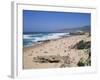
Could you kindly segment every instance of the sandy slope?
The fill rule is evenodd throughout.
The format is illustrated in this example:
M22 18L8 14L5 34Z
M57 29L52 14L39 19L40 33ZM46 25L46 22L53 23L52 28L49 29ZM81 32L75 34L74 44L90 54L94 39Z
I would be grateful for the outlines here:
M63 66L68 67L76 67L78 62L79 62L80 58L83 58L84 60L88 58L88 56L86 52L84 51L86 50L81 50L73 49L70 47L74 45L81 40L90 41L90 36L89 38L86 34L84 35L79 35L70 37L66 37L59 39L55 40L51 40L47 42L42 43L42 44L26 48L23 49L23 60L24 64L23 65L24 69L44 68L54 68L65 67ZM38 60L39 56L43 58L50 58L50 60L59 60L59 62L39 62ZM65 57L63 56L68 57L69 63L65 61L67 60L62 57ZM66 62L67 64L64 63ZM36 61L37 59L37 63Z

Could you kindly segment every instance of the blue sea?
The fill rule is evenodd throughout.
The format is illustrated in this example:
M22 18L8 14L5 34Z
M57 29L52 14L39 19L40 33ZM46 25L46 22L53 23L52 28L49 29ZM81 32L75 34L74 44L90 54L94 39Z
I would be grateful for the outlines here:
M23 36L24 34L23 39L23 46L26 47L32 46L38 44L42 43L44 41L54 39L58 39L64 36L70 36L70 34L68 33L49 33L45 32L43 33L41 32L37 32L39 33L24 33Z

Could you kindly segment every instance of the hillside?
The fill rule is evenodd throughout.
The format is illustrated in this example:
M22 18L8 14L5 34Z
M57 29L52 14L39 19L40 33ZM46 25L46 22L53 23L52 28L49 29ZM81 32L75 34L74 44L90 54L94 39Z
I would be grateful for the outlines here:
M91 30L90 26L88 25L89 26L85 26L73 28L67 28L58 30L58 32L72 32L79 31L90 32Z

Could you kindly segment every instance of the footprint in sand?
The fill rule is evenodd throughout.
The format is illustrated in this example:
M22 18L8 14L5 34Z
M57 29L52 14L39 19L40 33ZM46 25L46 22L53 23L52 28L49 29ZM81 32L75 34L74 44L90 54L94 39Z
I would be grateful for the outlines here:
M39 50L42 51L42 49Z
M34 53L39 53L37 51Z
M28 55L28 56L32 56L32 53Z
M63 51L66 52L66 50Z
M44 51L44 53L49 53L46 51Z

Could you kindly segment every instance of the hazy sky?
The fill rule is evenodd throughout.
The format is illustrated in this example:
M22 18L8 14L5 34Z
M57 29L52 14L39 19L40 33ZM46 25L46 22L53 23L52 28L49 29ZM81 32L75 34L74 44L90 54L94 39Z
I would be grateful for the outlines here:
M27 10L23 10L23 28L24 32L53 32L60 29L78 27L89 25L91 24L91 14L87 13L76 13L72 12L74 13L68 12L59 12L43 11L39 11Z

